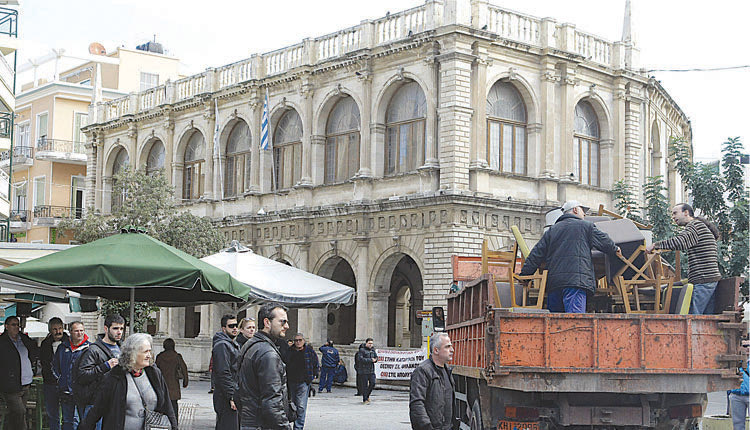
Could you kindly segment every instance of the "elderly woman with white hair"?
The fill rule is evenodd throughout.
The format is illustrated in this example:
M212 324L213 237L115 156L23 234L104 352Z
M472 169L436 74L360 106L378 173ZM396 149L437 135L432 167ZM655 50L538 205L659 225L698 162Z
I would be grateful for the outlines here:
M103 417L103 429L143 430L145 424L147 411L160 413L166 415L173 430L178 430L177 422L169 396L168 390L164 377L158 368L152 365L152 336L142 333L137 333L128 337L121 347L120 363L107 373L101 386L107 388L97 393L93 408L88 412L79 426L79 430L93 430L98 420Z

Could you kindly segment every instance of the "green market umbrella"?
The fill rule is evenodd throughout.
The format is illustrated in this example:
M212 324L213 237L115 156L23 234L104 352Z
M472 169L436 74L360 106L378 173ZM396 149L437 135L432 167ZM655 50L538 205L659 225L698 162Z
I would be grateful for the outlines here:
M53 287L59 287L89 296L97 296L113 300L130 301L132 317L134 302L153 302L160 306L182 306L220 302L244 302L250 293L250 288L226 272L147 235L133 230L123 230L122 233L42 257L0 270L0 278L22 285L25 281L32 285L44 284Z

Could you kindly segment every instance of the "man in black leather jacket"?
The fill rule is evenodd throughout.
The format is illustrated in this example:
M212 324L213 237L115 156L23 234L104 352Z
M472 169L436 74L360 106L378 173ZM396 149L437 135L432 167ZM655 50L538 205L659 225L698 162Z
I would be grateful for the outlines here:
M57 347L65 343L69 343L68 335L64 332L63 321L58 317L53 317L48 322L48 328L49 334L42 342L40 346L40 359L42 370L45 407L50 426L50 430L60 430L60 401L57 388L57 379L53 373L52 368L52 363Z
M409 407L412 429L419 430L450 430L457 429L459 425L458 410L455 395L455 389L451 369L447 363L452 360L454 351L451 341L447 333L437 331L430 339L431 356L417 367L412 374L410 382L410 396Z
M287 308L277 303L270 303L262 305L258 314L258 322L263 328L244 344L240 352L239 362L240 422L240 430L273 429L292 429L295 417L291 410L288 393L286 370L276 340L284 337L288 328Z
M224 315L221 320L221 331L216 333L213 338L213 347L212 351L213 367L211 375L214 388L213 399L213 404L216 415L215 430L234 430L238 428L238 415L235 396L237 389L236 374L239 345L234 341L239 332L237 317L233 315Z
M548 308L551 312L586 313L587 293L594 294L596 282L590 250L595 249L613 256L622 253L609 236L600 230L592 223L583 219L587 209L576 200L566 201L562 208L564 213L544 235L531 251L521 271L521 275L532 275L542 263L546 263L547 274Z

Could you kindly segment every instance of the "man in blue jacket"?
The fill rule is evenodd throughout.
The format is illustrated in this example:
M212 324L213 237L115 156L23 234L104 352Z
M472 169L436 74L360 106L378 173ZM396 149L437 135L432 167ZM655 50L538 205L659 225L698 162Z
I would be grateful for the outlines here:
M75 413L76 409L76 402L73 396L73 368L76 361L88 348L90 344L83 322L77 321L71 324L70 329L70 337L68 341L64 342L58 347L53 359L52 368L53 375L57 380L58 397L60 401L63 414L63 419L62 430L75 430L78 425L78 420ZM82 420L84 411L81 408L78 415Z
M549 230L545 232L541 239L534 247L526 260L520 275L531 275L545 262L547 272L548 309L552 312L586 313L587 293L594 294L596 284L591 253L593 248L610 255L621 254L620 250L606 233L599 230L592 222L584 221L585 214L588 209L575 200L565 202L562 208L564 213Z
M332 340L328 339L325 345L321 346L319 349L322 354L321 361L321 372L319 386L319 391L321 394L325 388L327 394L331 392L334 374L339 362L339 352L333 345Z
M750 360L743 362L744 366L740 370L742 380L740 388L728 391L733 426L733 430L745 430L745 425L747 414L750 392ZM750 347L750 340L743 340L741 345L743 355L747 358Z

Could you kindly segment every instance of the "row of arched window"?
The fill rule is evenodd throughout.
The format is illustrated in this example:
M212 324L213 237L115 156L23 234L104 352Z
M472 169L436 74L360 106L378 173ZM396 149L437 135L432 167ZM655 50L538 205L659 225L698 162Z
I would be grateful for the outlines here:
M493 85L487 97L487 161L490 168L498 171L520 175L528 175L527 109L522 96L512 83L500 81ZM384 176L414 171L425 163L425 139L427 104L424 92L416 82L408 81L399 88L391 99L386 111ZM361 124L359 108L352 97L346 96L338 100L329 114L325 129L324 170L324 183L328 184L346 181L356 174L360 166L360 132ZM301 180L303 152L302 146L303 126L297 110L289 109L279 119L273 131L274 184L277 189L290 188ZM599 120L591 104L584 100L575 107L573 150L574 174L582 184L600 186L600 141ZM252 135L246 122L237 119L229 133L225 151L224 188L225 198L240 195L250 186L250 166ZM189 137L184 154L182 197L186 200L198 199L203 194L206 170L205 139L201 131L195 130ZM163 143L155 142L148 153L146 170L154 173L165 166L165 151ZM122 148L115 158L113 174L129 163L127 152Z

